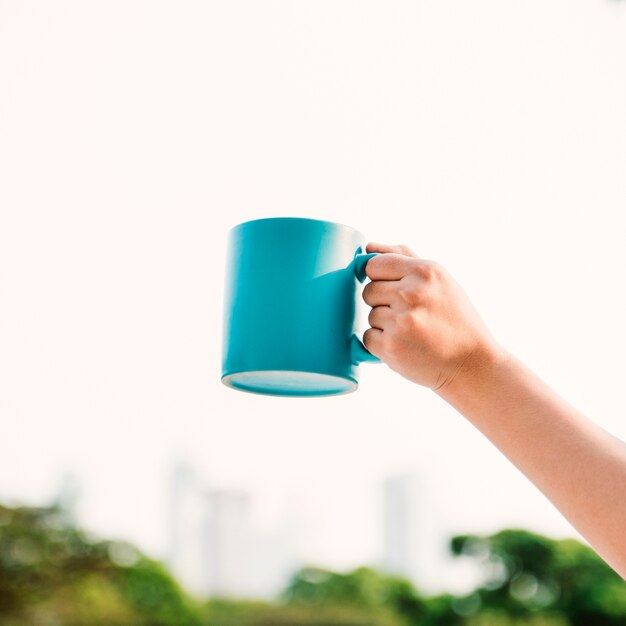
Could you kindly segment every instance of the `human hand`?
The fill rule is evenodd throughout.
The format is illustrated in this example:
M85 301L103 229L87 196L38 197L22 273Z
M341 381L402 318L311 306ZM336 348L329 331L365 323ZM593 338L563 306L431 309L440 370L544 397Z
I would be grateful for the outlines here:
M363 289L363 300L372 307L369 317L370 327L363 336L367 349L409 380L431 388L472 423L540 489L610 565L626 580L626 499L615 495L626 493L626 445L572 407L520 361L497 344L463 290L444 268L434 262L421 259L406 247L369 243L366 252L381 252L367 262L366 273L371 280Z
M372 308L368 320L371 327L364 333L364 343L368 350L405 378L439 392L451 385L460 372L472 367L483 359L491 357L499 351L499 347L462 288L442 266L433 261L421 259L406 246L369 243L365 251L383 253L370 259L366 267L366 274L372 280L364 288L362 298Z

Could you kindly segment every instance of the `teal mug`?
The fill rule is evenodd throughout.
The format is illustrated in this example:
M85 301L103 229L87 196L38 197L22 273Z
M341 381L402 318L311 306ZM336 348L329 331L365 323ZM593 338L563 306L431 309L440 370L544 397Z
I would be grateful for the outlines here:
M359 282L365 281L365 265L375 253L363 254L366 241L363 235L351 227L326 221L290 217L259 219L243 223L232 228L229 234L224 307L222 382L231 388L254 393L285 396L321 396L353 392L358 388L357 369L361 362L379 362L378 358L368 352L356 334L355 322Z

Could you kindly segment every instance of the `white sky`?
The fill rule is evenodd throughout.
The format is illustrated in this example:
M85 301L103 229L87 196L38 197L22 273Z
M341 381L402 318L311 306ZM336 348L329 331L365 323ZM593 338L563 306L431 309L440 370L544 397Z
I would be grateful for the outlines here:
M623 392L626 304L624 292L626 175L626 4L607 0L346 1L100 2L0 2L0 499L41 503L52 496L63 472L74 471L83 486L81 521L96 533L129 538L157 556L164 552L165 486L171 462L184 457L215 486L253 489L261 522L277 524L293 509L302 516L302 556L339 568L374 560L379 552L379 488L385 475L398 471L420 471L445 532L488 532L517 525L560 536L574 533L560 515L479 433L436 397L381 366L362 366L360 390L346 397L293 400L259 397L232 391L220 385L221 314L226 231L236 223L257 217L296 215L349 223L376 241L409 243L421 255L442 261L464 286L498 339L570 401L616 435L626 438Z

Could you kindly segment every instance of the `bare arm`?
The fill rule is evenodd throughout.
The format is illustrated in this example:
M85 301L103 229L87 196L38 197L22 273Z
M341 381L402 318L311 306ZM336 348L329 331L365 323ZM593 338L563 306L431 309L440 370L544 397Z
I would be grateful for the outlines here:
M494 340L465 294L451 276L438 264L420 259L406 247L370 244L367 250L387 253L371 259L366 270L372 281L365 288L363 297L372 307L369 329L364 336L367 347L393 369L412 381L429 387L460 412L486 436L541 490L613 568L626 580L626 445L605 431L571 406L517 359Z

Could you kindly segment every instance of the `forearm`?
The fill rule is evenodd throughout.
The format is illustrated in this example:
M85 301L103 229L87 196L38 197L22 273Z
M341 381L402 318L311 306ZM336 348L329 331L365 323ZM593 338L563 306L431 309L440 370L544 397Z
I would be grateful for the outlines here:
M498 349L473 354L453 379L437 393L460 412L500 449L552 502L620 575L626 579L626 445L606 432L571 406L512 355Z

